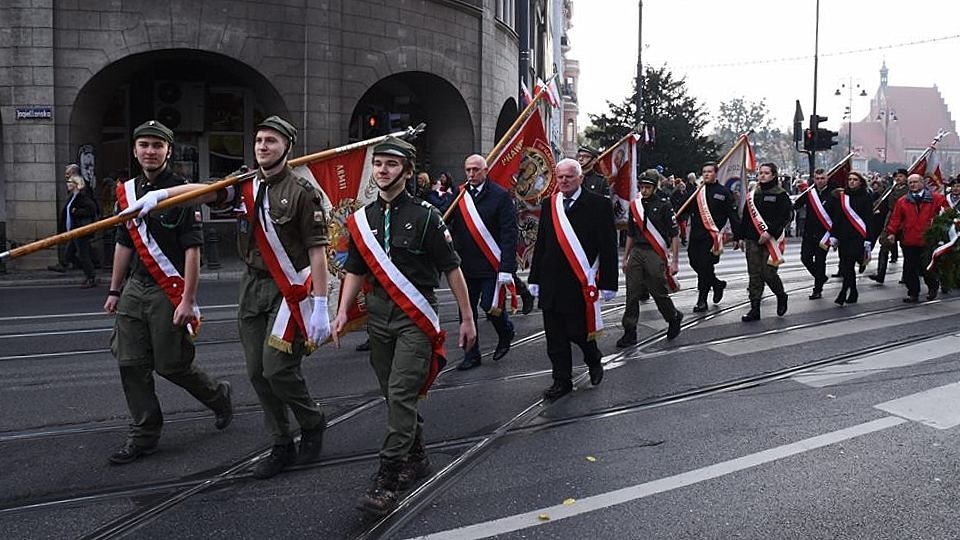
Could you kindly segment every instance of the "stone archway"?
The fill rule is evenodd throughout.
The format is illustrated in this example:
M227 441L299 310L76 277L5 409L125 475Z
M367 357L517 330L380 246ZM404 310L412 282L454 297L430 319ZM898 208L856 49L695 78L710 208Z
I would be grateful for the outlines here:
M499 141L517 118L519 114L517 103L513 98L508 98L504 103L499 113L495 130L495 135L494 140Z
M441 171L452 171L457 178L464 158L475 151L475 134L468 107L460 92L446 79L427 72L409 71L388 76L378 81L367 90L354 107L349 124L349 135L352 140L366 139L399 130L425 121L427 129L414 143L418 149L418 167L436 175Z

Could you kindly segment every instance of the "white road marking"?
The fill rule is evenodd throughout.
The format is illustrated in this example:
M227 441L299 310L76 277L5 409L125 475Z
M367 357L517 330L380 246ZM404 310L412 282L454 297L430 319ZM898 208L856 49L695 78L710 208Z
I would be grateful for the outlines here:
M839 365L828 366L800 375L793 377L793 380L808 386L820 388L833 385L885 371L891 369L909 366L948 355L960 351L960 335L950 335L941 338L895 349L858 359Z
M960 424L960 382L947 385L886 402L875 406L876 408L897 416L920 423L938 429L950 429Z
M486 522L417 537L422 540L454 539L458 540L484 538L538 526L597 510L681 488L744 470L871 433L880 431L906 423L904 418L886 417L875 420L709 466L672 476L581 499L570 505L561 504ZM545 514L549 520L541 520L540 516Z

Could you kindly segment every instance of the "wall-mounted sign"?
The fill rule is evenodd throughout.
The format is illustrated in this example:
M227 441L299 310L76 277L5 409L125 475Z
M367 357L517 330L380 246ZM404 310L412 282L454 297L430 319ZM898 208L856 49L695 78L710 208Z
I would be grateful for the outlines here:
M39 119L49 120L53 118L53 112L52 107L42 106L35 107L16 107L16 120Z

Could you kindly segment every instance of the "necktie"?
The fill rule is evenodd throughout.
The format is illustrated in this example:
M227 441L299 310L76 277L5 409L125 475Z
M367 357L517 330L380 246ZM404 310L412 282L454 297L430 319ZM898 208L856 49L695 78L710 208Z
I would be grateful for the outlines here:
M570 207L574 201L570 198L564 198L563 201L565 211L569 211Z
M267 186L266 182L261 181L255 198L254 209L254 215L251 221L252 226L248 236L248 251L254 246L254 235L253 227L256 227L257 221L265 222L264 199L266 196L266 192Z
M469 188L470 195L475 199L476 199L479 193L477 189L473 187Z
M389 259L390 256L390 225L391 207L390 203L386 203L384 215L384 249Z

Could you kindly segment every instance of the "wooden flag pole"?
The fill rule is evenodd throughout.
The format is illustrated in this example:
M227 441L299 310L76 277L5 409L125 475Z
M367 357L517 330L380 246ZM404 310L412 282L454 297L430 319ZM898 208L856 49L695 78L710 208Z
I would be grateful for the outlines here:
M125 215L120 214L59 234L52 236L0 253L0 260L19 257L81 237L119 224L136 217L135 213ZM329 158L379 143L389 137L414 137L423 131L427 125L422 123L416 127L409 127L405 130L378 137L299 157L288 161L288 165L294 167ZM160 202L155 209L161 209L182 204L196 198L231 186L239 182L251 179L258 173L254 170L243 174L233 175L199 189L173 197Z
M693 193L688 197L674 215L680 216L695 199L698 193L704 186L703 182L701 182ZM720 166L728 160L735 150L739 147L741 140L746 138L746 134L744 134L737 138L737 141L720 161L716 167L718 173ZM747 173L744 169L743 174Z
M632 130L627 134L615 143L607 148L600 154L594 159L588 168L582 171L583 175L584 174L591 172L597 163L606 156L627 139L636 133Z
M544 96L551 81L559 75L555 73L551 78L547 80L543 88L535 94L533 98L493 148L486 156L486 160L488 164L498 158L502 152L504 147L523 125L536 109L537 104ZM448 220L450 216L457 206L466 189L464 185L459 191L442 217L444 221Z

